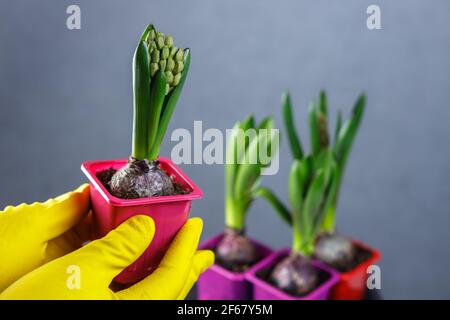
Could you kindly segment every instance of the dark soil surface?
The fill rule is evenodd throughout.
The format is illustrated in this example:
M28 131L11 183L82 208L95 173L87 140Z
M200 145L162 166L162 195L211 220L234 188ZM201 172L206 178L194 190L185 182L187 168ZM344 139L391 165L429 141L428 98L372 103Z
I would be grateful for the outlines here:
M318 273L318 279L316 287L314 288L310 291L301 295L299 295L295 292L288 291L284 290L283 291L293 296L299 297L300 298L305 296L320 286L330 278L330 275L326 272L320 269L317 269ZM270 277L276 265L276 264L273 265L267 268L261 270L256 273L256 276L275 287L277 287ZM281 261L280 259L277 263Z
M96 176L107 190L111 193L111 191L109 183L112 177L116 172L118 170L112 169L114 168L110 168L105 170L97 172ZM177 195L188 194L190 193L190 191L183 187L183 185L177 182L174 182L172 178L171 177L174 188L174 192L173 195Z
M103 185L108 191L109 192L111 192L109 184L109 182L114 174L115 174L116 170L112 168L98 172L96 175L97 177Z

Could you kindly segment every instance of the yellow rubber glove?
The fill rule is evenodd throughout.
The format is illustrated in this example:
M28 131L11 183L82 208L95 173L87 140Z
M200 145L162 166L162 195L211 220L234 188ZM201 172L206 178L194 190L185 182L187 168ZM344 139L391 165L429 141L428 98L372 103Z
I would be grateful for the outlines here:
M85 184L74 191L49 200L44 203L22 204L16 207L10 206L6 207L4 211L0 211L0 255L1 259L0 268L0 292L24 275L40 266L46 262L79 248L83 242L89 239L88 228L81 223L87 216L90 209L89 190L89 185Z
M80 245L84 240L83 224L70 228L83 220L89 207L88 186L83 186L76 190L43 204L23 205L14 208L10 207L0 214L0 254L6 263L0 265L0 286L8 288L0 294L1 299L183 299L187 294L201 273L213 263L214 257L212 251L196 251L202 227L202 219L196 218L188 220L175 238L159 267L147 278L125 290L114 292L109 287L113 278L142 254L152 240L155 230L153 220L147 216L140 215L127 220L106 236L68 254L74 246Z

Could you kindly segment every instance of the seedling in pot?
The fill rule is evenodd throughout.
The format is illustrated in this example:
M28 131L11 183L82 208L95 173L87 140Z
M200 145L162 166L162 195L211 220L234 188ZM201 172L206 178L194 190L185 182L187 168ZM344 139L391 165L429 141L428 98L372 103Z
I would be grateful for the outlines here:
M133 100L134 104L133 121L132 153L127 164L116 172L107 172L102 174L103 182L114 196L125 199L129 199L171 195L185 192L179 186L175 184L165 171L161 169L158 160L161 144L184 84L190 65L190 50L175 47L172 37L157 31L153 25L149 25L142 35L134 54L133 65Z
M267 117L257 126L253 116L249 116L244 121L236 123L229 138L226 153L225 178L225 234L221 241L216 248L216 259L224 267L235 272L242 272L260 259L257 248L245 235L245 221L247 213L257 192L262 170L268 166L277 149L279 137L278 130L273 130L273 118ZM264 160L261 155L265 156Z
M337 115L334 138L331 143L328 128L328 107L326 93L322 91L318 100L310 104L309 109L309 123L311 146L311 161L314 163L321 163L320 159L325 152L330 153L336 164L336 187L332 191L330 203L325 214L321 227L321 232L315 247L315 255L318 259L340 271L347 271L356 265L363 257L358 252L350 239L337 232L335 216L339 191L345 169L354 139L359 128L363 115L366 102L366 98L364 94L359 96L353 109L350 118L343 123L341 111ZM283 117L291 149L294 159L301 161L305 160L303 149L295 128L294 124L292 108L290 97L288 91L282 97Z
M289 189L290 211L284 205L270 189L260 186L256 195L265 198L271 203L283 220L292 226L293 237L292 241L291 254L279 262L272 271L268 280L280 289L297 296L303 296L315 289L320 283L319 270L314 267L312 263L315 241L328 208L331 204L337 185L337 168L330 149L320 151L317 157L308 156L301 159L295 159L291 167L289 178Z
M90 181L90 196L94 220L92 232L94 238L102 238L124 221L137 214L148 215L153 219L156 229L152 242L137 260L114 278L117 283L129 285L135 283L152 273L158 266L175 236L188 218L193 200L202 198L202 191L181 169L168 159L158 157L161 143L176 105L189 69L190 53L188 49L179 49L175 47L172 38L156 31L150 24L140 38L133 59L133 92L134 104L132 153L129 159L122 159L87 161L82 164L82 170Z

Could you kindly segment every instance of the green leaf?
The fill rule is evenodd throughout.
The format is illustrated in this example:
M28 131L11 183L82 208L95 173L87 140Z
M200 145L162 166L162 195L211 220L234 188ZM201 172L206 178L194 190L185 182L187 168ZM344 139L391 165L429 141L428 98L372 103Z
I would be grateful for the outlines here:
M237 136L241 127L241 124L238 120L235 124L229 136L226 151L225 176L225 223L227 227L233 227L235 228L242 224L237 221L243 221L243 217L236 217L241 214L235 208L234 189L236 173L238 169L238 165L237 161L238 157L236 146L236 142Z
M363 93L358 99L353 109L351 118L344 123L342 127L339 131L339 133L335 150L336 154L336 158L338 167L338 183L339 185L352 147L352 145L360 125L364 113L366 102L366 98Z
M241 156L244 154L245 150L247 150L251 142L251 137L246 138L248 137L244 134L246 134L247 130L255 129L255 120L253 115L249 115L244 121L242 121L240 128L241 129L244 136L245 141L244 142L244 149L242 150L238 150L238 155ZM240 158L239 156L238 160Z
M334 138L335 146L336 147L338 139L338 137L340 130L342 126L342 112L339 110L337 114L336 123Z
M280 134L278 129L274 129L273 119L270 117L265 118L260 124L258 128L259 141L258 146L258 152L259 157L263 156L260 150L264 150L266 159L259 159L259 162L262 168L265 168L269 166L273 157L278 151L280 138Z
M329 169L335 162L333 149L327 148L327 149L321 150L317 156L313 158L313 164L314 170L315 172L321 169Z
M319 99L319 102L312 102L309 106L309 123L310 129L311 147L313 156L317 155L321 149L327 148L329 144L328 124L327 113L327 100L325 92L321 91Z
M239 134L239 130L241 126L241 124L238 120L235 124L228 138L228 143L226 149L226 162L225 166L226 174L226 184L227 190L233 190L235 178L235 172L237 172L238 162L237 164L238 157L238 153L236 149L236 143L237 135ZM233 193L232 191L226 193L232 198Z
M236 178L235 187L234 198L240 198L242 199L248 195L252 186L261 173L261 167L258 163L258 146L259 136L258 139L253 139L248 148L245 152L242 162L239 166Z
M291 205L293 228L293 250L297 252L301 252L303 245L303 235L304 237L302 221L303 189L303 185L301 164L300 160L296 160L292 163L289 175L289 183L288 188L290 205Z
M261 170L262 166L259 160L258 151L260 146L263 142L263 140L268 138L266 134L258 134L257 139L253 139L245 153L243 161L239 166L236 178L235 184L234 199L241 199L245 202L250 201L249 192L259 176L261 175ZM259 129L265 129L269 130L273 128L273 120L270 116L262 121L258 128Z
M255 128L255 119L253 115L248 115L242 122L240 128L244 131L249 130L247 129Z
M300 223L303 224L302 232L303 232L302 236L305 244L314 241L316 236L315 231L315 225L317 221L321 221L324 214L323 206L325 199L325 193L327 186L327 182L326 178L327 174L324 169L319 169L316 174L312 181L305 198L301 219Z
M304 193L308 190L309 186L310 183L313 177L314 169L313 157L310 155L308 155L301 160L300 165L301 176L303 181L303 193ZM302 197L306 196L302 193Z
M328 115L328 110L327 112L328 106L326 92L323 90L321 90L319 100L319 104L320 112L324 114L326 118Z
M273 129L274 126L273 117L269 116L265 118L264 118L257 127L258 130L264 129L269 130Z
M274 137L268 134L264 134L256 131L256 136L251 139L247 148L239 154L241 150L235 150L239 145L243 145L243 142L238 143L239 135L237 130L233 130L229 138L229 143L227 147L226 184L226 225L237 228L242 228L244 225L245 216L248 209L252 202L260 181L261 171L263 166L258 155L259 148L272 144ZM255 128L254 118L251 116L241 123L237 123L234 127L244 130ZM262 120L255 130L265 129L270 131L273 127L273 119L269 117ZM233 159L233 155L239 157L239 164L229 164L230 160L235 162L236 158Z
M291 149L294 159L301 159L303 156L303 151L300 140L295 128L291 101L290 96L288 91L285 91L282 96L283 119L284 121Z
M318 109L317 105L315 102L311 102L309 106L308 112L309 114L309 122L310 134L311 144L312 154L315 155L319 153L320 149L320 138L319 127L317 119L317 115Z
M159 70L153 78L150 91L150 102L149 107L150 111L148 121L148 131L149 129L148 138L150 148L148 152L149 156L148 160L154 160L157 158L151 158L152 151L155 146L155 140L158 129L161 113L165 97L166 87L167 82L163 71Z
M358 99L353 109L352 115L350 119L345 123L339 131L339 133L336 147L336 151L338 163L346 159L351 148L352 144L360 125L363 115L365 107L365 95L361 95Z
M179 98L185 81L189 70L190 62L190 50L185 48L184 59L184 68L182 72L179 84L166 96L164 104L162 113L160 118L158 130L155 138L150 156L151 160L157 158L159 154L161 144L168 127L170 120Z
M147 38L148 33L155 28L154 27L152 24L149 24L146 28L142 34L140 38L140 41L144 41L145 42Z
M253 194L254 196L263 198L270 203L277 214L278 214L283 221L292 226L293 222L292 217L289 211L274 193L269 189L265 187L260 187L254 190Z
M226 149L226 168L225 166L226 172L226 186L232 188L234 184L235 173L237 170L238 165L237 161L239 156L236 147L236 140L239 133L239 129L241 128L241 124L238 120L235 124L228 138L228 143Z
M146 158L149 144L148 143L148 124L150 96L150 86L149 61L150 61L147 44L143 41L140 41L135 51L133 62L133 127L132 150L132 157L142 160Z
M331 173L329 181L329 185L324 206L324 215L321 221L316 221L316 228L320 226L320 230L326 232L333 232L335 229L335 209L336 211L335 202L336 195L338 188L338 170L335 164L331 169ZM319 230L313 230L316 232Z

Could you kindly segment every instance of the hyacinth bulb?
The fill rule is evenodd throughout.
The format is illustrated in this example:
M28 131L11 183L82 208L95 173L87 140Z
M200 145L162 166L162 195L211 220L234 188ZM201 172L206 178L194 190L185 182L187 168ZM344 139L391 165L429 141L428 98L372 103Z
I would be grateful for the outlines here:
M246 270L250 266L256 262L259 258L258 252L255 246L243 233L229 228L225 230L225 234L221 241L216 248L216 257L221 264L226 268L235 272L241 272Z
M130 158L128 163L121 169L116 172L112 177L109 183L111 194L119 198L126 199L132 199L159 196L170 195L174 193L174 186L171 178L167 175L165 171L161 169L157 160L149 162L146 159L140 160L134 158Z
M351 265L355 258L356 252L354 245L350 239L338 233L334 232L321 235L318 241L315 246L315 255L319 260L336 269L341 270L346 270Z
M299 254L291 254L279 262L273 270L270 276L270 280L281 290L297 295L304 295L313 290L318 285L318 273L311 263L311 259Z

